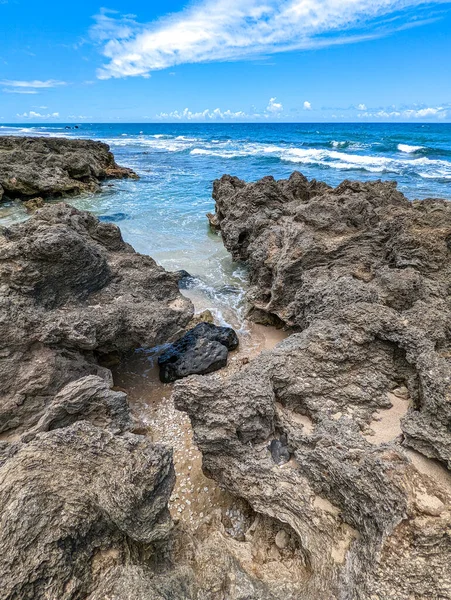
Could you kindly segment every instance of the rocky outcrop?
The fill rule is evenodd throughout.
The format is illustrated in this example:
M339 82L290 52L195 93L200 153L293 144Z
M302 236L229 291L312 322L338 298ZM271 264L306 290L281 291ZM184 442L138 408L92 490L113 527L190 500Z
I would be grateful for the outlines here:
M120 437L85 422L38 435L32 442L0 445L0 575L1 581L0 598L6 600L35 600L47 598L69 599L84 598L96 587L109 570L132 563L144 551L151 556L159 551L154 545L168 537L171 527L167 504L174 481L171 450L152 445L145 437L128 434Z
M201 322L188 332L181 338L172 344L159 356L158 361L161 381L166 383L175 381L192 374L208 374L226 366L229 351L238 348L239 341L235 331L229 327L222 327L206 322Z
M138 178L136 174L130 169L118 166L107 144L95 141L79 139L0 136L0 202L4 198L25 200L74 195L84 192L94 192L100 190L100 182L106 179ZM31 203L29 207L34 208L36 203Z
M287 326L298 332L226 379L218 376L194 377L175 385L175 405L189 414L203 458L204 470L230 492L247 500L255 510L291 527L306 569L284 589L284 596L270 582L265 586L271 598L371 600L445 598L451 596L451 485L450 380L451 354L450 267L451 205L436 199L411 203L390 183L344 182L335 189L294 173L289 180L276 182L271 176L251 185L227 175L213 185L217 217L225 244L235 259L248 263L251 286L248 295L250 314L256 320ZM285 565L283 553L279 553L280 569Z
M0 239L0 357L0 432L19 433L35 427L65 385L88 375L98 375L111 385L111 373L99 364L97 358L114 353L119 354L143 345L152 347L174 339L181 333L193 314L192 304L179 293L176 276L166 272L149 257L138 254L123 241L118 226L100 222L93 216L64 204L57 204L43 208L26 222L3 230Z
M150 258L137 253L123 241L118 227L64 204L53 204L38 211L27 222L0 230L0 596L2 600L38 600L43 599L80 600L94 593L113 571L121 581L133 581L133 573L145 566L151 578L155 574L152 565L162 562L168 552L168 539L172 526L167 506L175 478L171 450L151 443L148 438L134 433L140 430L131 414L125 392L112 390L112 373L103 365L135 347L160 345L178 337L192 317L193 305L179 293L177 275L166 272Z

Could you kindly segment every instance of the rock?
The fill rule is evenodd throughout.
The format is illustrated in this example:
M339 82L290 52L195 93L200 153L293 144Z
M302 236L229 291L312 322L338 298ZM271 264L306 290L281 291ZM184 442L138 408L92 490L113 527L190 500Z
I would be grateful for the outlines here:
M249 185L228 175L214 183L214 196L224 242L236 260L248 261L251 284L247 297L252 315L259 320L269 317L301 331L320 320L360 327L375 336L395 345L399 352L407 354L417 382L409 392L419 410L412 408L403 420L402 429L408 444L432 458L436 458L451 465L451 439L445 425L451 417L449 406L444 400L449 392L448 379L445 374L451 362L446 350L451 344L448 328L451 316L447 303L451 274L449 263L451 231L451 207L447 201L432 199L411 203L397 190L394 182L344 182L334 189L315 181L310 182L299 173L293 173L289 180L276 181L270 177ZM410 387L402 377L392 387Z
M177 338L191 319L193 312L192 302L180 295L176 281L149 257L138 254L122 240L119 229L113 224L100 222L92 215L64 204L49 205L35 213L28 221L2 230L0 237L0 387L0 432L21 433L36 425L59 392L69 383L89 375L98 375L111 386L111 373L97 362L98 356L125 352L143 345L152 347Z
M26 208L27 212L33 212L39 208L41 208L44 206L44 202L43 198L39 197L37 197L23 202L23 203Z
M192 374L206 374L217 370L227 365L228 351L238 347L238 338L233 329L226 327L221 327L208 323L200 323L168 348L159 356L158 361L160 369L160 379L164 382L171 382Z
M174 274L176 274L180 290L181 289L188 289L193 286L195 282L195 278L191 275L185 270L182 270L184 269L178 271Z
M215 232L219 232L220 231L220 227L219 220L216 214L208 213L206 215L209 221L209 223L211 230Z
M24 200L31 199L38 196L43 198L58 197L96 191L100 190L100 182L109 178L138 178L131 169L120 167L116 164L108 145L96 141L79 139L0 136L0 202L3 196L10 199L17 198Z
M85 422L37 435L29 444L17 443L0 448L0 599L5 600L37 600L48 598L67 600L86 597L102 582L104 575L114 568L121 570L140 552L155 553L154 544L166 539L172 529L167 504L175 480L171 451L160 446L154 446L143 437L130 434L118 436Z
M290 536L286 531L282 529L276 535L275 540L275 544L278 548L283 550L284 549L288 547L290 543Z
M278 320L296 333L227 377L194 377L175 383L174 398L176 407L189 413L206 473L233 495L247 500L256 512L279 519L279 531L289 524L300 545L309 574L284 588L285 597L269 582L264 588L276 598L379 598L447 597L451 588L451 544L443 532L449 529L451 498L451 445L450 424L451 310L448 297L451 283L451 204L438 199L411 203L390 183L344 182L334 189L296 173L287 180L275 181L271 176L251 185L226 175L214 184L214 196L222 237L233 258L248 263L251 286L247 298L252 314ZM277 467L267 444L279 451L285 447L288 439L291 462ZM376 432L371 439L367 434L368 427Z
M27 431L22 437L22 441L30 441L39 433L69 426L79 420L89 421L96 425L118 434L130 431L136 426L131 416L125 393L111 390L109 384L97 376L86 376L68 384L57 394L46 409L44 414L35 426Z

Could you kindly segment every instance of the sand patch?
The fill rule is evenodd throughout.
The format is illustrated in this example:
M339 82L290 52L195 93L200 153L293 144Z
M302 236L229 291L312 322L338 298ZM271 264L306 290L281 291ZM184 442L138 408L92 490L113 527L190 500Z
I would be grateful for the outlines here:
M407 412L410 406L410 399L404 388L400 388L387 394L392 405L391 408L380 410L373 414L373 419L369 426L373 433L365 433L364 436L370 443L377 445L390 442L394 440L402 434L401 425L401 420Z

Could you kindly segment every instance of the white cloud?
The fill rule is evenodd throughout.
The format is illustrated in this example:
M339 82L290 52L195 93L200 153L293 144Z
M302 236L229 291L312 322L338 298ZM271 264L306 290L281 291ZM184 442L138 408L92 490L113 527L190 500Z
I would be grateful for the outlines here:
M35 90L30 90L12 89L4 88L2 91L2 92L7 93L26 94L34 94L32 95L39 93Z
M303 109L306 110L311 110L312 108L311 103L309 101L305 101L303 104Z
M250 117L245 112L241 111L234 112L230 110L222 111L221 109L217 108L213 110L207 109L197 112L193 112L186 107L183 111L172 111L167 113L163 112L157 115L157 118L163 120L167 119L185 121L198 121L237 120L241 120Z
M374 111L368 111L358 114L358 117L362 119L374 119L395 120L418 119L446 119L451 111L450 107L440 106L438 107L412 108L396 109L382 109Z
M43 114L33 111L32 111L27 112L29 113L25 112L22 114L17 114L17 117L29 118L30 119L39 118L46 119L54 117L57 118L60 116L58 112L51 113L47 114Z
M358 110L362 111L366 111L367 109L366 105L363 103L359 104L358 103L357 109L358 107Z
M1 80L0 84L12 88L34 88L38 89L47 88L52 88L67 85L67 82L50 79L45 81L37 80L26 81L20 80Z
M92 29L92 36L103 44L103 53L109 62L97 73L100 78L135 76L147 76L151 71L175 66L180 64L232 60L297 49L304 49L358 41L384 35L394 30L421 24L427 16L427 11L431 4L441 4L449 0L264 0L201 0L181 11L149 24L140 24L131 16L121 17L111 11L102 11L96 18L96 24ZM416 7L415 15L408 10ZM390 14L391 20L382 19Z
M275 101L278 100L274 97L269 99L269 103L266 109L267 112L275 114L279 113L283 111L283 107L282 103L278 102Z
M195 121L253 121L266 120L283 115L283 106L281 102L277 102L277 98L271 97L265 110L259 111L255 107L251 107L251 112L224 110L217 108L213 110L207 109L200 111L194 112L187 108L183 110L177 110L169 112L163 112L155 116L160 120Z

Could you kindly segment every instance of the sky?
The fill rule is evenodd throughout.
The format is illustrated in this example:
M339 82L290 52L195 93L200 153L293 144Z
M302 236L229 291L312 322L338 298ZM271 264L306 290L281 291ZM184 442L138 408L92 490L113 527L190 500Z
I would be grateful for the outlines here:
M0 0L0 123L179 122L451 122L451 1L389 0L206 0L190 2L173 0L156 2L141 0L79 0L75 3L28 0Z

